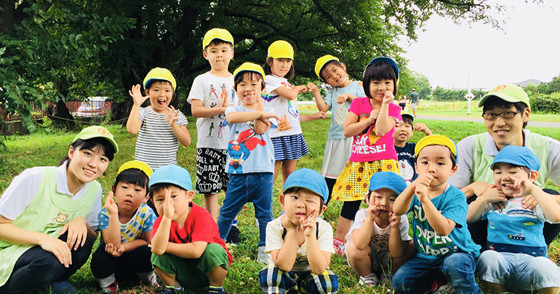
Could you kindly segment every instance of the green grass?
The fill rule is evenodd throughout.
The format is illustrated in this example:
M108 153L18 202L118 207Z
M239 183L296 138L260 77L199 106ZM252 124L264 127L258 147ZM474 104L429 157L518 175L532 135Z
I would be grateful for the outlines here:
M66 154L69 143L77 132L68 132L47 130L29 135L5 137L7 149L0 152L0 193L5 190L14 176L26 168L43 165L57 165L60 159ZM256 261L256 245L258 241L258 231L255 225L254 210L250 203L242 211L239 218L242 243L229 249L235 258L224 286L229 293L259 293L258 272L264 267ZM298 161L298 168L306 167L316 170L320 170L330 120L303 122L304 135L311 153ZM122 163L133 159L136 136L130 135L121 126L109 125L109 129L115 136L119 144L120 151L111 163L104 176L99 179L105 192L109 190L117 169ZM331 268L339 276L340 286L340 293L394 293L390 288L380 287L367 289L357 286L358 277L348 265L346 260L335 255L332 257ZM484 132L485 128L482 124L471 122L441 121L435 120L417 120L425 123L436 133L444 134L457 141L469 135ZM178 163L189 170L194 181L196 158L196 129L194 121L190 118L189 130L194 141L188 148L180 147L178 154ZM97 283L91 274L88 262L70 281L80 288L80 293L98 293ZM332 201L323 216L334 228L341 208L341 203ZM532 131L560 139L560 129L530 128ZM560 259L560 241L557 237L550 249L550 256L558 263ZM122 293L153 293L153 289L137 286L126 287ZM276 196L274 202L274 215L278 216L281 209ZM280 178L274 185L274 195L280 193ZM201 205L204 197L196 194L195 203ZM411 141L416 141L424 135L416 133ZM222 192L218 201L224 200ZM49 293L48 289L44 289L41 293Z

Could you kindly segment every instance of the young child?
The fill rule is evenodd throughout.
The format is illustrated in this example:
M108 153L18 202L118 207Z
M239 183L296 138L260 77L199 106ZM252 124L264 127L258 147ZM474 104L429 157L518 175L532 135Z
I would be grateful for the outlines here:
M133 100L133 105L126 126L129 133L138 135L135 152L135 159L146 163L153 169L169 164L175 164L177 156L178 143L186 147L190 145L191 140L190 135L186 127L188 123L187 119L179 110L175 110L170 104L175 95L176 87L176 80L168 69L156 67L147 74L143 82L146 96L142 96L141 92L141 88L139 84L133 86L129 93ZM142 108L140 107L148 98L151 106Z
M320 217L327 208L324 204L328 196L328 190L325 180L318 172L306 168L295 171L287 178L282 193L278 198L285 213L269 223L266 230L266 252L270 253L271 263L259 273L261 287L264 293L283 293L293 291L312 293L335 293L338 289L338 277L328 268L333 251L332 242L332 226Z
M344 137L353 137L351 155L347 164L339 176L333 189L333 199L344 202L338 221L334 242L335 250L341 257L344 253L344 238L348 231L363 199L368 192L369 179L377 171L388 171L399 172L397 155L394 146L393 136L395 122L401 121L400 108L392 102L397 90L399 73L398 66L393 59L386 57L376 57L365 67L363 82L364 93L368 96L354 99L351 104L343 131Z
M456 170L457 151L455 143L449 138L439 135L431 135L423 138L418 142L415 148L417 179L409 185L396 199L393 206L394 213L400 216L410 211L413 213L412 224L413 240L417 250L417 254L398 269L391 280L395 290L400 293L424 293L442 273L452 285L457 293L482 293L475 279L474 274L480 247L473 242L467 227L466 220L468 208L464 194L458 189L448 184L447 180Z
M407 186L401 176L392 172L377 172L370 178L369 193L365 198L368 208L359 210L352 226L346 237L347 242L346 253L348 260L354 271L360 275L360 285L374 286L390 277L405 261L414 255L415 251L411 238L408 234L409 229L407 215L398 216L392 212L392 207L395 199Z
M270 108L263 108L262 93L265 81L265 76L262 67L253 63L246 62L234 71L234 85L237 95L241 101L241 106L229 106L226 111L226 122L232 127L228 149L228 171L230 179L224 201L219 213L218 224L221 238L225 240L228 235L233 220L247 202L252 202L255 208L255 216L259 223L260 239L258 245L258 259L266 262L267 256L264 251L266 227L269 221L273 220L272 207L272 198L274 159L273 147L268 131L271 125L269 119L277 117Z
M156 169L150 178L149 185L151 199L152 198L159 215L154 224L151 244L153 253L151 259L155 272L165 286L163 293L183 293L183 288L192 289L208 287L207 293L224 293L223 284L232 261L232 256L226 248L224 242L219 236L217 225L208 211L192 202L193 198L192 184L189 172L185 169L176 165L168 165Z
M152 233L152 227L156 217L152 209L146 205L149 178L152 173L151 169L146 163L134 160L124 163L118 170L113 186L106 199L105 206L98 214L99 226L102 236L101 243L92 257L91 268L93 275L98 281L103 293L115 293L118 289L117 279L127 279L133 274L143 282L155 287L159 287L150 261L151 251L148 246Z
M422 132L426 135L432 135L431 131L424 123L418 123L414 124L414 117L408 113L401 113L402 121L396 123L393 135L395 143L395 149L398 157L401 176L405 179L406 183L409 184L418 177L415 170L415 163L414 150L416 143L407 142L412 136L414 131L418 131Z
M222 190L226 190L228 183L228 175L225 169L229 135L229 127L222 125L225 118L225 111L228 105L237 105L237 100L234 92L232 76L228 69L230 62L234 55L234 38L226 29L215 28L208 31L202 41L203 55L210 65L210 71L195 77L187 100L191 105L192 115L197 118L197 160L196 183L195 188L198 193L204 194L204 206L216 220L218 216L218 207L217 194Z
M494 158L491 168L494 174L494 185L469 205L468 222L482 219L488 219L488 249L482 253L478 261L477 270L479 276L487 287L487 293L501 293L505 291L525 291L529 292L537 290L541 293L560 293L560 268L548 258L548 249L543 234L544 222L560 223L560 206L551 195L546 193L534 183L538 176L538 171L541 165L538 158L529 148L512 145L508 145L499 151ZM529 194L537 201L537 206L532 209L526 208L521 201ZM499 202L505 204L503 209L496 208L491 204Z
M293 63L294 57L294 51L292 46L287 41L279 40L272 43L268 49L268 54L264 68L266 75L266 86L265 90L267 94L262 97L266 100L265 106L271 107L280 118L277 129L271 133L274 150L275 164L274 179L275 181L281 169L284 184L287 178L295 169L297 160L307 154L309 150L302 134L300 123L300 115L295 104L298 94L307 91L307 85L292 86L288 81L294 76L295 71Z
M346 67L337 57L330 55L321 56L316 62L315 71L318 77L332 87L323 98L318 87L314 83L309 83L307 87L313 94L319 111L325 112L332 109L331 124L328 133L328 137L323 159L321 174L325 177L329 190L329 197L326 202L327 205L331 197L333 187L337 178L349 159L351 152L352 138L343 136L343 126L346 119L351 102L357 97L364 97L365 95L361 82L350 80L346 71ZM342 112L342 117L338 112Z

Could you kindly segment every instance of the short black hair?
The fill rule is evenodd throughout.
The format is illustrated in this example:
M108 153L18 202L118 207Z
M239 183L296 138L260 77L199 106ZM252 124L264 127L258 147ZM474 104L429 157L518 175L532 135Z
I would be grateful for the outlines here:
M289 193L297 194L299 191L304 190L309 191L309 192L314 194L318 197L320 198L320 205L322 208L325 204L325 202L324 197L308 189L301 187L292 187L287 189L282 193L285 195Z
M363 84L363 88L365 93L367 97L371 98L370 88L370 84L372 80L377 80L388 79L393 80L394 85L393 94L397 96L398 87L397 86L397 79L396 74L393 68L388 64L384 62L379 62L367 66L364 72Z
M84 139L79 139L72 143L71 145L74 151L81 149L85 149L92 150L96 148L96 147L100 147L105 156L111 161L113 160L115 151L116 151L112 144L106 139L99 137L88 139L82 140ZM61 165L65 162L71 160L67 155L60 160L59 165Z
M124 170L116 176L113 186L115 187L121 182L131 184L145 188L148 190L148 182L149 180L147 175L142 171L138 169L134 168Z
M342 68L342 63L340 61L336 60L331 60L324 64L319 73L321 80L325 81L325 79L323 75L323 71L327 66L328 64L332 63L336 66Z
M175 187L185 191L188 191L181 187L173 184L171 183L157 183L159 184L155 184L150 187L149 188L149 192L150 198L153 198L153 194L167 188Z
M274 58L272 57L268 57L267 56L266 61L263 67L265 74L269 75L272 74L271 69L271 65L273 61ZM295 70L293 62L289 71L284 77L285 78L288 80L292 79L294 77L295 73Z
M493 110L497 108L505 108L503 109L511 108L512 106L523 115L524 112L528 107L525 103L521 102L508 102L497 96L490 96L484 101L483 108L483 114L487 111ZM527 127L527 122L523 122L523 128Z
M411 118L411 117L407 115L403 115L402 117L402 121L412 126L414 125L413 118Z
M238 74L234 81L234 87L235 91L237 91L237 87L239 83L241 83L246 76L248 76L250 80L254 79L255 77L256 76L257 76L257 80L260 80L261 82L261 90L263 90L264 92L265 86L264 78L259 74L255 72L247 71L245 72L242 73L244 74Z

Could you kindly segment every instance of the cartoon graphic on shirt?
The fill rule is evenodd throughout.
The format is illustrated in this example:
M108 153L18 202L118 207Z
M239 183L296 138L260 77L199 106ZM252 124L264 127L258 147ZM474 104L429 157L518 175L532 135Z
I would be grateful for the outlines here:
M212 134L214 127L215 129L214 122L211 122L210 126L209 127L209 132L207 137L212 137Z
M217 137L220 138L224 137L223 136L223 123L219 123L218 126L218 133Z
M298 108L293 105L292 106L292 101L288 101L288 113L295 119L297 119L299 115L299 113L297 109Z
M409 162L409 161L404 159L398 161L401 173L401 175L406 182L409 183L411 182L414 177L414 172L415 172L413 167Z
M277 131L284 131L289 130L292 128L289 122L286 117L286 114L284 114L283 117L281 117L278 123L278 126Z
M242 166L243 162L250 156L251 151L255 149L259 145L266 146L266 141L257 138L255 133L253 129L248 129L240 133L237 131L233 140L229 142L228 147L228 156L230 157L228 173L237 174L243 173Z

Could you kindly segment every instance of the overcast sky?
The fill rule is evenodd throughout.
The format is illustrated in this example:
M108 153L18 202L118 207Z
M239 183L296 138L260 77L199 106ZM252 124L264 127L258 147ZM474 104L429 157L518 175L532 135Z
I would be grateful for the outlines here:
M403 46L407 52L404 56L409 60L408 68L427 76L432 87L440 86L446 88L468 88L469 78L471 88L489 88L504 82L519 82L529 79L535 79L548 82L554 77L560 75L560 0L544 0L541 6L520 0L499 1L510 8L500 18L506 21L502 31L482 23L457 25L450 20L435 15L426 25L424 31L418 31L418 41Z

